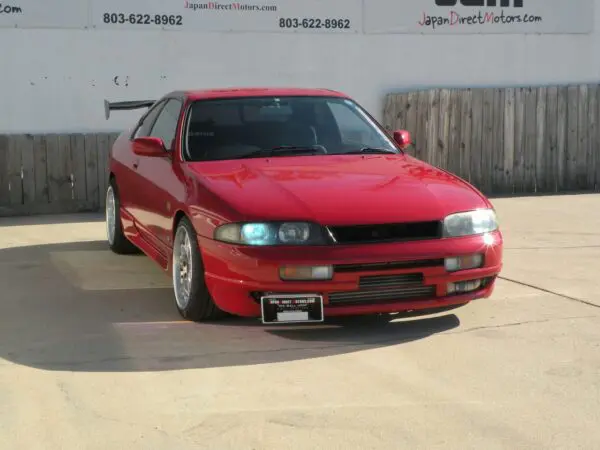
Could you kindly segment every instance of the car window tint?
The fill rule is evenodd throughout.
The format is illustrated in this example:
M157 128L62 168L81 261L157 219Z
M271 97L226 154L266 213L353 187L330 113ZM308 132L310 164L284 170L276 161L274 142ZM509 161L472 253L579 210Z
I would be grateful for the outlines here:
M330 102L329 107L334 118L337 123L339 131L344 141L362 140L369 137L362 134L366 131L370 131L364 125L364 121L349 107L341 103Z
M364 146L376 147L387 146L388 140L384 134L374 126L366 126L367 117L349 102L329 102L329 108L337 124L338 129L343 141L347 143L352 142L360 143Z
M160 113L154 125L150 134L151 137L157 137L162 139L167 149L171 149L175 138L177 126L182 104L178 99L169 99Z
M212 102L205 107L202 107L206 104L199 104L192 110L191 119L192 126L199 123L200 124L209 123L215 126L226 126L241 125L242 123L240 113L240 108L238 103L224 101L224 103Z
M165 103L166 102L162 101L150 109L137 129L134 135L135 138L140 137L146 137L150 135L150 130L157 116L162 109Z

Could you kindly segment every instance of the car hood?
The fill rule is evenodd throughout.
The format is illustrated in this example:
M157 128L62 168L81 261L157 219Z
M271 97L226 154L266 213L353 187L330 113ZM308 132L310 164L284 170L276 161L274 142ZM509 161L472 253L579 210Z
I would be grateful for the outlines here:
M449 213L484 207L488 207L488 201L471 186L454 176L409 156L367 155L330 155L247 159L240 161L218 161L190 163L189 167L199 182L241 216L233 220L310 220L326 225L365 224L439 220Z

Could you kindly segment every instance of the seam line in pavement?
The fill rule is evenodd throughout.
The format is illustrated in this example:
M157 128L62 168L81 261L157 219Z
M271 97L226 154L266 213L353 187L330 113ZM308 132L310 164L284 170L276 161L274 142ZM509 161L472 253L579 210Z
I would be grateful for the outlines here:
M587 316L575 316L567 317L551 318L536 320L532 320L519 322L509 323L494 325L486 325L469 328L455 331L448 331L439 334L460 334L490 329L495 329L520 326L524 325L545 323L557 321L568 320L575 320L595 318L600 317L596 315L589 315Z
M596 308L600 309L600 305L581 299L563 294L523 282L508 278L503 276L499 276L500 279L531 288L540 291L554 295L569 300L590 306Z

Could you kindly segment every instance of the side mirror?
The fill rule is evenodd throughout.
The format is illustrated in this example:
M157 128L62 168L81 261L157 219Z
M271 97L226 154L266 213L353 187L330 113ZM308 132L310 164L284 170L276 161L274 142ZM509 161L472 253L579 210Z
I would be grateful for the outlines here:
M134 139L133 144L133 149L134 153L141 156L156 157L163 157L168 155L166 148L162 139L155 137L139 137Z
M393 137L394 141L398 144L401 149L403 150L409 147L412 143L412 138L410 132L406 130L397 130L393 132Z

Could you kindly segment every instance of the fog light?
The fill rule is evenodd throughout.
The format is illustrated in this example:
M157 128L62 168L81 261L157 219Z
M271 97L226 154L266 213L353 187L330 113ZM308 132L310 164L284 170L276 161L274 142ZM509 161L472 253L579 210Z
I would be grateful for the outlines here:
M279 272L281 280L328 280L332 278L333 274L333 266L286 266L280 268Z
M477 279L479 280L474 280L464 281L452 283L448 283L447 290L448 294L461 293L465 293L474 291L480 288L482 284L482 279Z
M460 270L470 269L477 268L481 267L483 263L483 254L473 254L471 255L467 255L455 257L445 258L445 267L448 272L454 272Z

